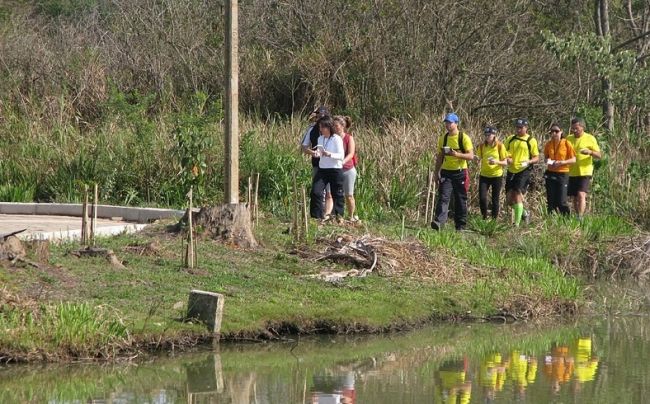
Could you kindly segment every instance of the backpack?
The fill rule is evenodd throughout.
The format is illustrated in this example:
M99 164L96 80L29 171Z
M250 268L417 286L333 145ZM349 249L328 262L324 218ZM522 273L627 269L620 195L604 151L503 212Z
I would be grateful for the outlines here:
M524 140L515 135L512 135L508 140L508 144L505 148L509 148L511 143L513 140L517 140L522 142L526 142L528 150L528 155L529 159L533 157L532 155L532 151L530 141L532 140L532 136L528 135L528 139Z
M465 179L464 183L465 187L465 191L467 192L469 191L470 183L469 164L468 166L465 170ZM464 145L463 132L459 131L458 139L460 152L462 153L466 153L466 151ZM449 133L447 132L444 137L443 143L443 147L447 146L448 137Z
M459 130L458 140L459 144L459 148L462 154L466 153L466 151L464 145L463 132L460 132ZM447 132L444 137L443 143L443 147L446 147L447 145L448 137L449 133Z
M499 153L503 144L498 140L497 139L495 148L496 146L497 153ZM479 146L479 150L478 150L480 155L483 156L483 151L485 143L483 141ZM530 153L530 148L529 151Z
M320 133L318 125L314 125L311 129L309 134L310 142L312 148L316 147ZM319 166L319 162L320 158L316 157L311 157L312 162L312 166L317 167Z

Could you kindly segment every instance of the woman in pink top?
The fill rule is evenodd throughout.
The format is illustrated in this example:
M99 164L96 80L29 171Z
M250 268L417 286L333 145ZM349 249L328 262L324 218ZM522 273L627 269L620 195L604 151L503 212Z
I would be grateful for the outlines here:
M334 117L334 131L342 136L345 153L345 157L343 161L343 180L344 178L343 188L345 196L346 207L349 213L350 220L354 222L359 220L355 213L355 207L354 188L357 175L356 166L357 161L356 156L356 146L354 137L348 132L351 125L351 121L350 117L338 115Z

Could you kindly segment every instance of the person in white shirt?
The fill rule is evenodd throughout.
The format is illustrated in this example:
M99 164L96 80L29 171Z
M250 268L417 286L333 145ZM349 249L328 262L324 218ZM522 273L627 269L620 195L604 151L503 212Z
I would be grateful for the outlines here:
M313 179L310 204L310 214L312 218L322 219L327 220L329 215L325 215L323 208L323 201L322 194L328 184L330 187L334 205L334 214L338 217L342 218L344 213L344 197L343 184L344 180L342 167L345 156L343 141L341 136L335 133L333 120L329 115L318 120L318 124L320 135L318 138L316 147L306 152L314 157L320 157L319 163L319 167Z
M302 138L301 147L304 154L312 155L311 161L312 165L312 182L317 172L319 165L319 157L314 157L310 150L317 146L317 140L320 135L317 123L320 118L331 115L326 106L320 106L312 111L309 116L308 119L310 123ZM329 186L327 186L324 193L325 201L325 209L324 214L327 215L331 214L333 207L333 201Z

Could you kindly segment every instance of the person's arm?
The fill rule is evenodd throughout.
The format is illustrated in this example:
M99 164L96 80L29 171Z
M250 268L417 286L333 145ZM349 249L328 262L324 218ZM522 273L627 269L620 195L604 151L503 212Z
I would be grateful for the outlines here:
M537 153L536 155L532 156L532 158L528 161L529 165L535 164L539 162L539 150L537 142L534 138L531 141L531 147L533 151Z
M451 156L464 160L468 161L472 161L474 158L473 146L470 139L468 135L464 135L462 140L464 147L467 152L463 153L458 152L452 149L449 154Z
M586 149L590 152L586 153L592 157L592 158L597 159L597 160L602 158L602 155L600 151L593 150L591 149Z
M302 152L305 154L312 156L314 155L315 151L311 149L310 133L312 129L311 125L306 131L303 137L303 139L301 143Z
M356 148L354 137L350 135L349 135L348 152L343 161L343 164L345 164L351 160L352 160L355 154Z
M344 151L343 142L340 136L336 136L332 135L333 139L328 143L328 145L333 141L334 145L330 146L332 150L324 150L323 155L331 158L337 160L343 160L345 156L344 155Z
M471 149L467 152L466 153L462 153L455 151L451 149L448 155L451 156L461 159L469 161L472 161L474 158L474 153Z

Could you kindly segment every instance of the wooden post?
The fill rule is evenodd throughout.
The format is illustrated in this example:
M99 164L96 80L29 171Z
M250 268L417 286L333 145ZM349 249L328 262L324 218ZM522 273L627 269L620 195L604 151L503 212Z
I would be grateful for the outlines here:
M225 54L226 86L225 109L225 181L225 202L231 204L239 204L239 146L238 95L239 88L238 77L239 70L238 59L238 0L226 0L225 5L225 44L224 48Z
M247 199L248 209L250 217L251 222L253 221L253 217L252 196L252 188L251 190L252 184L252 176L249 176L248 178Z
M95 246L96 223L97 221L98 198L98 185L96 182L94 185L94 190L93 207L91 224L90 239L92 246Z
M256 176L255 190L254 197L254 223L256 227L258 224L259 218L258 199L259 187L260 173L258 172Z
M188 209L188 243L186 255L186 260L185 264L186 268L194 268L195 259L194 242L193 235L192 212L192 206L193 190L191 186L188 195L189 200Z
M88 209L88 185L84 183L84 198L82 208L82 217L81 240L81 245L86 246L88 245L89 232Z
M436 189L436 185L437 183L435 179L432 182L431 202L430 209L430 213L429 217L431 221L435 220L435 207ZM434 172L434 178L436 174Z
M306 191L304 187L302 189L302 197L303 205L302 203L303 212L302 210L303 215L304 235L304 240L306 243L308 234L309 226L307 208L307 204Z
M433 173L429 168L428 174L427 193L426 197L425 216L425 223L429 223L429 207L431 195L431 191L433 178Z
M292 227L294 242L298 242L299 240L300 232L298 216L298 195L296 175L294 170L293 175L293 192Z

